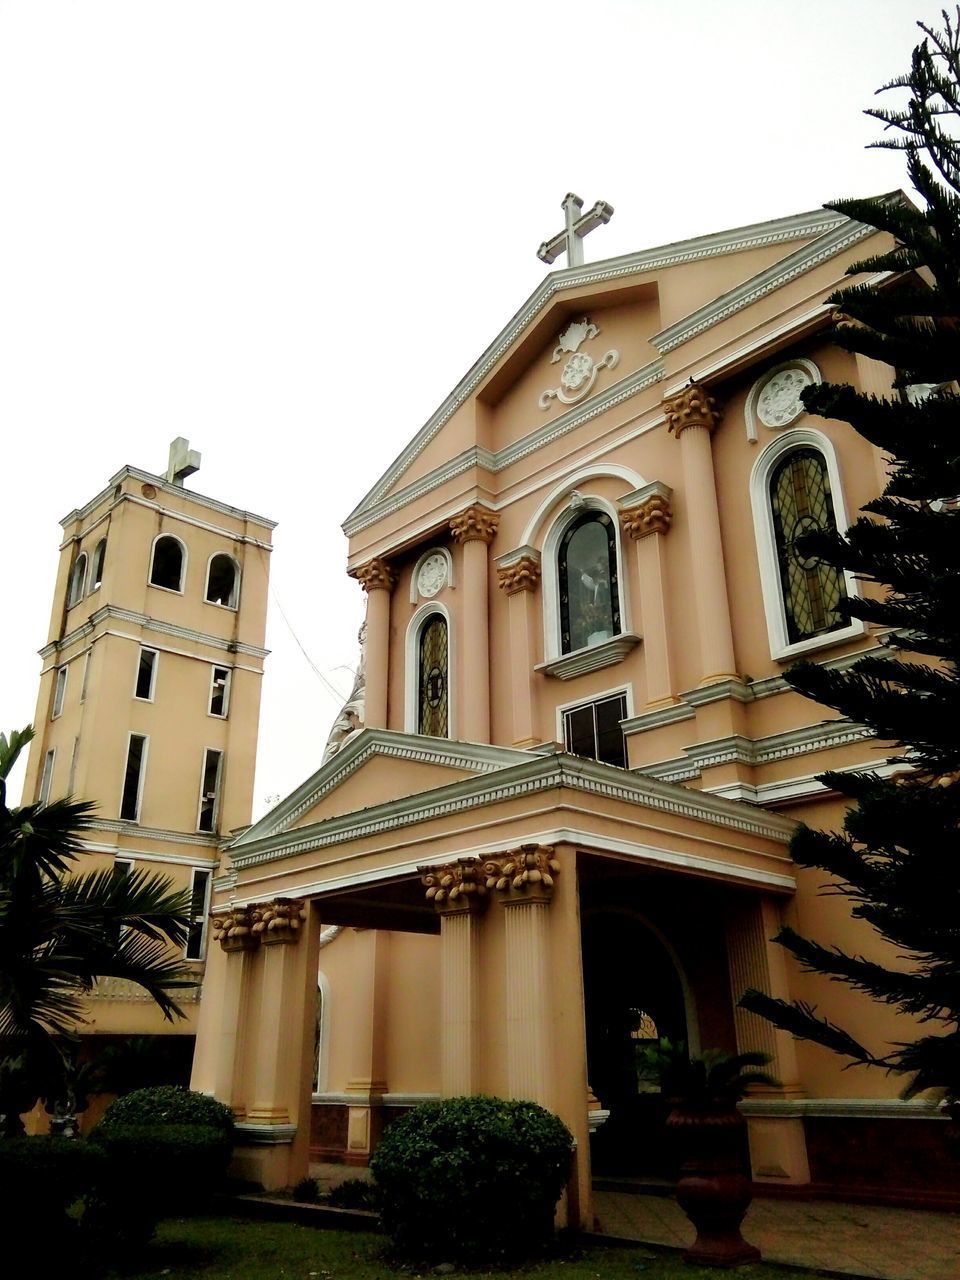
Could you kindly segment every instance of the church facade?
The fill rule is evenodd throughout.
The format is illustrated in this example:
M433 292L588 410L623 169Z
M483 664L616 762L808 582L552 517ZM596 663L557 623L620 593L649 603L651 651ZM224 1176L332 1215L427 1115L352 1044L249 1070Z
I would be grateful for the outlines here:
M794 824L839 825L840 803L814 780L823 769L885 768L883 747L788 689L782 673L800 656L842 667L883 637L836 614L838 600L863 588L795 549L802 531L846 523L884 484L884 459L845 424L805 416L798 393L821 378L891 395L891 369L838 351L825 340L829 297L850 263L877 249L880 235L831 212L817 211L598 262L579 263L578 203L565 202L572 264L550 273L347 519L348 569L367 596L362 678L318 772L230 845L214 889L212 950L203 993L193 1084L232 1104L240 1122L239 1169L269 1187L296 1181L313 1155L363 1164L392 1114L425 1098L477 1093L532 1099L559 1113L578 1140L565 1214L590 1226L592 1174L657 1174L656 1106L637 1074L637 1050L663 1036L699 1049L765 1050L779 1083L745 1102L754 1180L797 1190L841 1183L896 1197L904 1174L877 1152L922 1151L932 1196L940 1124L929 1105L898 1101L896 1083L780 1033L736 1004L747 986L810 1002L869 1044L910 1034L890 1012L801 970L771 940L782 924L870 955L879 944L787 851Z

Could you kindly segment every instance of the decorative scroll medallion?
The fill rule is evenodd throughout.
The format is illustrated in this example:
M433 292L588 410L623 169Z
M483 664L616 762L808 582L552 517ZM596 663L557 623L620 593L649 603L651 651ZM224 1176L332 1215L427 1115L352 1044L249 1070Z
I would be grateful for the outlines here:
M569 357L561 373L559 387L544 390L538 402L542 409L548 408L555 399L566 405L575 404L588 395L595 383L600 370L605 368L614 369L620 360L619 350L610 349L596 362L591 355L579 350L583 343L598 336L600 332L599 328L585 317L570 324L561 334L550 363L558 363L566 353Z

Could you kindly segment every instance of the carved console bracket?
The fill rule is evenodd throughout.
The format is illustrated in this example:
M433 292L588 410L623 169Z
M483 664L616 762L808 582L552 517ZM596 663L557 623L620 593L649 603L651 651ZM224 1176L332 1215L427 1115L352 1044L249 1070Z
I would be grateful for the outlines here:
M559 862L554 858L554 846L529 843L507 853L491 857L483 861L482 870L487 890L500 896L505 905L523 902L550 902L553 893L555 877L561 870Z
M422 882L426 889L426 899L433 904L437 912L449 914L462 912L479 913L487 904L487 886L481 872L480 863L474 858L462 858L439 866L425 866L418 868Z
M684 430L690 427L703 427L711 434L722 419L715 398L702 386L692 382L678 393L664 400L663 405L669 431L679 437Z
M377 589L392 590L396 583L397 579L396 573L386 561L377 557L348 571L348 575L359 581L364 591L368 593Z
M451 534L457 543L461 544L471 541L482 541L489 546L496 534L499 522L499 515L480 505L472 505L451 519L449 525Z

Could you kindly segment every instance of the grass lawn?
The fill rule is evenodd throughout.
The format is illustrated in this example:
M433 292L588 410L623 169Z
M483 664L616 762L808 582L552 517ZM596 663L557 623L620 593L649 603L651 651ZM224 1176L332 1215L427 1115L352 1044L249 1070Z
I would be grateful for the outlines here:
M129 1280L325 1280L410 1280L421 1272L398 1267L385 1259L386 1240L380 1235L339 1231L237 1218L207 1217L164 1221L138 1266L109 1274ZM516 1280L548 1280L555 1277L571 1280L651 1280L719 1280L720 1271L684 1265L677 1254L657 1254L640 1246L634 1248L594 1247L514 1272L491 1271L476 1273L457 1271L455 1275L480 1274L493 1278L511 1276ZM747 1280L814 1280L813 1273L762 1265L744 1267L732 1273Z

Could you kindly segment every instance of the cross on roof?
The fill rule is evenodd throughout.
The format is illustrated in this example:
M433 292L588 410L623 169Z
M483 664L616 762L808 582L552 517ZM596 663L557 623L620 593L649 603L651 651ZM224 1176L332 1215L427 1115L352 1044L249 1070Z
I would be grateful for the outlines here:
M604 201L598 201L585 215L579 216L583 205L582 199L574 193L567 193L561 205L565 213L565 229L540 245L536 256L549 265L562 253L567 252L569 268L583 265L584 259L582 238L598 226L607 223L613 215L614 208Z
M199 451L190 450L188 438L177 437L170 444L168 466L165 476L167 482L183 487L185 479L200 469L201 455Z

